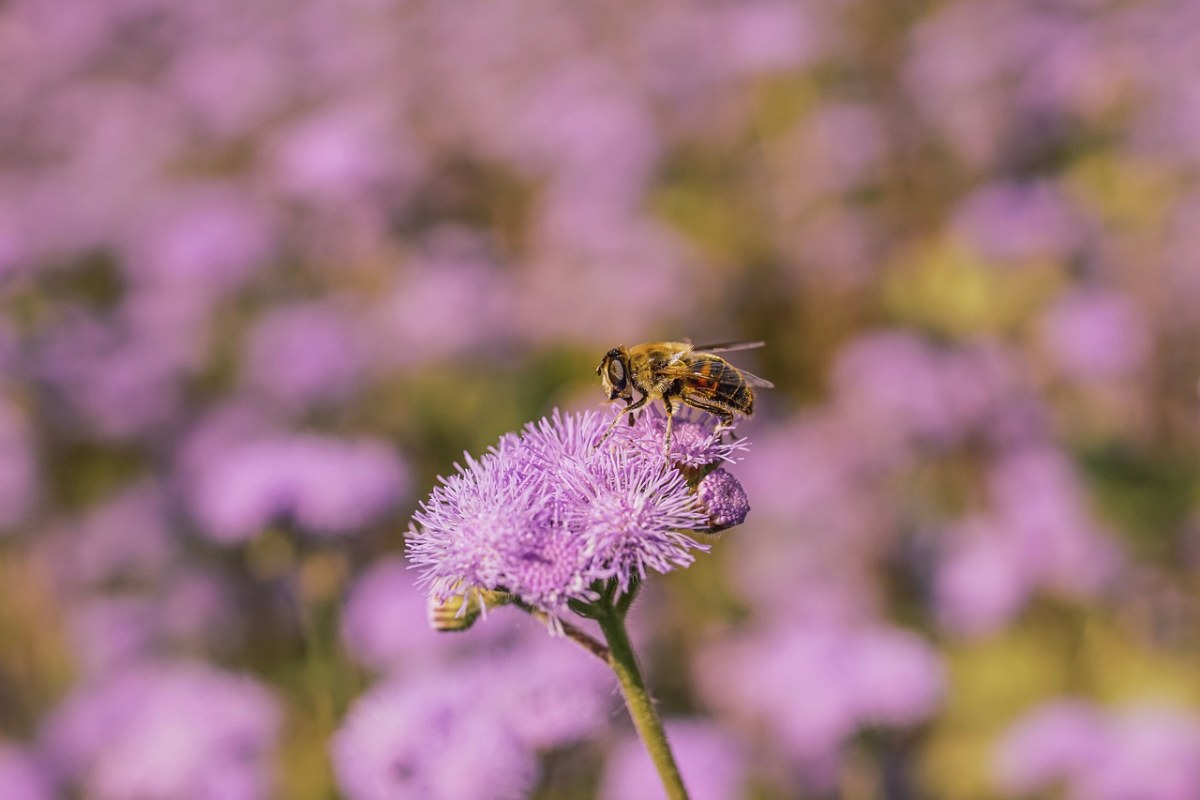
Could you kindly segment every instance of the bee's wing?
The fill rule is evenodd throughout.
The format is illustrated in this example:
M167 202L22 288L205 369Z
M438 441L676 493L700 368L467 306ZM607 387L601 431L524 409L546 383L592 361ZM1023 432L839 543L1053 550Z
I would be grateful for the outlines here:
M739 368L739 371L748 385L760 388L775 388L773 383L767 380Z
M733 341L707 345L695 346L691 349L695 352L716 353L737 351L760 348L765 345L765 341Z

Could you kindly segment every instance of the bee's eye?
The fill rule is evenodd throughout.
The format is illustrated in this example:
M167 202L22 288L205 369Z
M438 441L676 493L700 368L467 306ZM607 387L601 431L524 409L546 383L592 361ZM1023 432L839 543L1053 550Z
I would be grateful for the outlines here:
M625 379L625 371L623 363L619 360L615 359L609 362L608 372L610 380L614 386L620 388L624 385Z

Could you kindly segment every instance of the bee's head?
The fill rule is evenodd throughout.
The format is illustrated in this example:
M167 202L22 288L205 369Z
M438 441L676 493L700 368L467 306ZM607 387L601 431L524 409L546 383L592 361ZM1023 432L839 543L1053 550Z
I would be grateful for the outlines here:
M601 378L603 387L611 401L620 397L632 401L632 389L629 379L629 353L625 347L621 346L612 349L605 355L596 371Z

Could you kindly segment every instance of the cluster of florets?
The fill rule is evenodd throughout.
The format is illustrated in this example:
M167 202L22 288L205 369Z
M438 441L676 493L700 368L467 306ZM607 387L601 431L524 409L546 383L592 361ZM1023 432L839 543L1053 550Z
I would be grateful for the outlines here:
M435 604L459 597L469 601L478 590L497 590L552 615L565 611L571 601L595 601L598 588L612 581L622 594L651 571L662 573L692 564L694 551L709 547L689 534L708 534L741 523L749 509L745 494L732 476L717 467L745 448L744 440L727 440L710 419L684 415L676 420L669 453L664 454L665 420L661 414L643 414L633 426L621 425L598 447L611 419L594 412L563 414L558 412L503 438L479 459L467 456L454 475L443 479L415 515L408 552Z

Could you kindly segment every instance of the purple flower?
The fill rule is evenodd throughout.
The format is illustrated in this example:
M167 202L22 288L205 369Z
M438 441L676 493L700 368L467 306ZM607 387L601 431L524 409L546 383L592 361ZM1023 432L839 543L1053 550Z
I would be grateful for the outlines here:
M538 635L454 664L386 681L356 701L332 741L331 750L339 787L351 800L413 796L432 800L482 797L511 798L525 797L537 773L537 752L571 744L605 722L612 708L613 678L606 668L588 655Z
M13 528L26 519L35 507L39 494L37 461L32 433L23 415L11 404L0 400L0 534Z
M64 588L89 588L122 581L135 583L152 581L165 571L177 554L166 514L165 502L158 486L148 481L126 488L88 510L82 518L59 526L42 544L48 570L52 570Z
M421 580L438 600L471 588L503 589L543 609L559 613L570 600L594 600L593 583L612 578L623 592L649 571L666 572L692 563L691 550L705 547L679 531L702 531L710 525L681 472L669 467L662 455L660 434L651 425L620 426L599 450L595 446L609 426L604 416L593 413L566 415L557 413L525 427L521 435L508 434L479 459L467 457L467 464L436 487L415 516L408 551L415 564L425 568ZM693 443L695 456L711 462L728 455L728 447L710 439L707 448Z
M1081 701L1057 700L1033 711L1016 723L1000 743L995 762L996 775L1002 787L1012 792L1028 793L1044 790L1056 784L1065 784L1069 796L1097 800L1180 800L1200 795L1200 718L1178 710L1146 704L1134 705L1118 710L1106 710Z
M100 674L131 663L149 654L158 637L155 613L158 607L147 598L134 596L90 597L71 611L69 621L69 641L77 661L85 674Z
M945 680L941 664L930 646L910 632L878 626L810 625L791 624L755 631L712 646L698 661L696 675L702 696L715 708L750 727L764 726L778 741L781 749L799 764L807 780L817 787L827 786L835 774L843 745L858 728L877 725L902 727L917 724L933 715L940 704Z
M203 295L217 295L237 289L253 277L273 255L277 237L276 222L271 212L261 206L248 188L237 184L191 185L176 188L144 218L137 219L127 250L125 265L132 278L140 282L181 285Z
M1029 184L1000 183L983 188L965 200L955 219L955 226L985 257L1002 261L1016 261L1040 258L1063 259L1070 255L1083 239L1084 231L1079 215L1053 183L1038 182Z
M46 767L35 754L12 745L0 744L0 796L9 800L50 800L57 795L54 789L54 784Z
M488 675L488 709L505 718L508 729L527 747L537 750L546 750L567 745L584 737L608 721L613 707L614 677L604 664L577 648L567 647L544 636L522 640L502 656L481 657L480 662Z
M707 512L714 532L743 523L749 511L749 503L745 492L740 483L724 469L718 469L705 477L700 483L697 490L697 497Z
M403 494L407 483L407 468L390 447L373 440L345 440L309 434L298 434L290 437L270 436L243 442L231 442L200 465L191 489L193 510L205 533L219 542L232 543L248 540L270 523L289 518L307 532L336 536L363 528L390 510Z
M1067 377L1082 381L1126 378L1138 370L1150 354L1152 343L1146 322L1139 308L1127 297L1119 293L1094 289L1083 289L1069 292L1050 309L1043 322L1042 333L1047 349L1059 367Z
M693 549L707 549L683 532L706 530L711 523L691 492L684 474L666 463L659 432L652 425L618 426L602 448L595 448L610 420L594 412L566 415L555 412L551 417L527 425L520 436L509 434L478 460L468 457L455 475L443 479L414 517L408 554L423 570L422 581L438 600L473 588L504 589L526 602L553 613L562 611L570 600L594 600L594 583L612 579L623 592L650 571L665 572L691 564ZM693 442L694 457L709 462L728 456L730 448L710 438L706 446Z
M100 682L80 686L51 714L44 731L46 751L67 778L98 800L156 797L195 799L218 797L234 800L254 800L271 796L271 762L282 718L278 702L263 686L248 678L230 675L204 665L181 662L144 663L112 674Z
M484 242L467 231L448 227L439 229L427 237L422 253L405 269L369 312L365 321L371 340L371 360L376 367L410 371L432 361L461 358L465 354L478 354L511 336L513 322L513 287L504 277L504 272L492 259ZM403 342L405 347L396 347L396 342Z
M368 105L354 106L348 104L344 107L333 106L296 123L268 147L267 159L270 165L270 176L284 192L317 204L352 204L370 193L385 188L395 191L407 190L424 169L423 158L404 126L386 118L386 110Z
M521 615L506 615L503 623L486 626L483 633L466 637L444 636L425 625L411 623L426 614L427 596L416 585L417 575L403 558L390 558L378 562L355 582L347 598L342 618L342 638L346 649L355 660L377 672L390 673L426 664L468 647L483 647L514 634L520 622L529 622Z
M717 430L717 418L711 415L686 408L677 413L673 425L669 456L672 463L684 468L699 469L721 462L735 463L748 448L747 440L743 438L726 439L723 433ZM661 458L663 441L665 437L666 421L665 413L656 405L639 416L633 427L640 430L637 435L630 438L629 443L639 448L648 457L654 459Z
M350 800L388 800L399 797L419 797L431 800L468 800L481 797L520 800L532 787L536 769L536 758L509 730L503 717L487 713L479 676L432 672L415 681L393 681L377 687L356 702L330 744L338 786Z
M1175 800L1200 796L1200 718L1182 709L1145 704L1127 708L1113 715L1109 722L1110 745L1090 767L1073 777L1078 796L1103 800Z
M359 386L365 367L363 351L349 318L333 307L311 304L275 309L259 319L249 338L247 358L244 368L245 380L251 385L263 389L285 408L304 409L307 405L347 400Z
M939 620L946 629L965 636L980 636L999 630L1022 608L1032 589L1032 581L1016 547L998 531L991 520L975 519L960 524L952 533L953 544L938 565L934 587L934 594Z
M744 797L747 772L747 753L744 744L712 724L690 720L670 720L665 723L667 735L686 785L695 800L734 800ZM627 738L618 744L608 759L599 794L600 800L658 800L665 797L653 765L642 743L634 738Z
M1003 788L1016 793L1032 793L1089 770L1091 765L1098 764L1106 746L1105 720L1099 710L1085 702L1062 700L1045 704L1023 717L1007 731L996 753L995 772Z

